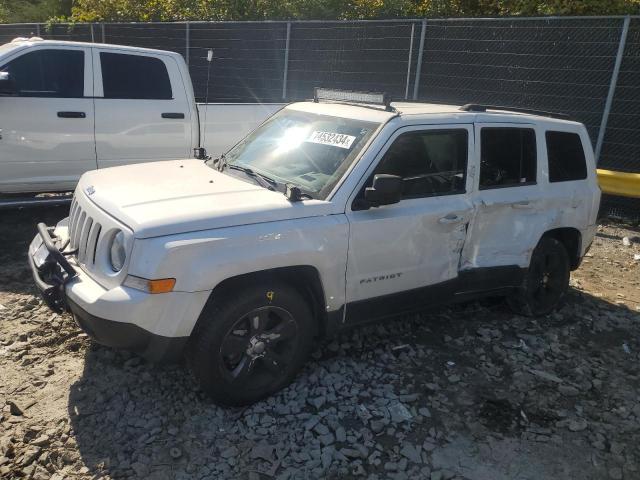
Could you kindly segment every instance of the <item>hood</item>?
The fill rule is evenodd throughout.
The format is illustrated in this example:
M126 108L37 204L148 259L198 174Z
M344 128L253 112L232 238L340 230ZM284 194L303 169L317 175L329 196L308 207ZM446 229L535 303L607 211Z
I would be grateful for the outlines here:
M77 191L81 191L99 207L118 220L132 229L136 238L146 238L195 231L329 214L329 202L317 200L291 203L282 193L268 190L263 187L217 171L207 166L200 160L190 159L137 164L92 171L81 176Z

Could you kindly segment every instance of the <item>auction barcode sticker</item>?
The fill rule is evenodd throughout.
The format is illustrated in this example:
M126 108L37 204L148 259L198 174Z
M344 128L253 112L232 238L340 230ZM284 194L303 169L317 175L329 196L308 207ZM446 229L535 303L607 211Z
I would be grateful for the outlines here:
M345 149L350 149L356 137L349 135L337 133L320 131L314 131L307 140L307 142L334 146Z

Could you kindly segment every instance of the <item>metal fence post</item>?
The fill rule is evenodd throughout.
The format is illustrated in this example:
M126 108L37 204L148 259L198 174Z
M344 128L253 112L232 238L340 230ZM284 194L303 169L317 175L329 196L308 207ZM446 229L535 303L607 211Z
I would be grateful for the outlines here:
M630 21L630 17L628 14L624 19L623 26L621 34L616 58L611 78L608 92L599 130L596 145L595 153L596 165L599 163L601 153L608 120L615 92L621 64L624 53L626 42Z
M282 97L283 101L287 96L287 86L288 68L289 54L290 42L291 22L287 22L286 40L285 47L283 74Z
M420 39L420 43L418 55L417 65L415 75L414 87L413 92L413 100L417 100L418 96L419 83L421 72L425 37L427 20L423 19Z
M186 23L185 38L186 42L185 51L185 58L187 66L188 68L190 65L190 24L188 20Z
M36 36L40 37L41 33L40 32L40 25L38 22L36 25Z
M407 65L406 87L405 90L405 100L409 99L408 98L409 92L410 77L412 57L413 43L414 39L415 23L412 23L409 51Z
M92 22L90 25L91 38L91 42L94 43L95 43L94 30L94 25Z
M105 29L105 25L103 22L101 25L102 41L102 43L106 43Z

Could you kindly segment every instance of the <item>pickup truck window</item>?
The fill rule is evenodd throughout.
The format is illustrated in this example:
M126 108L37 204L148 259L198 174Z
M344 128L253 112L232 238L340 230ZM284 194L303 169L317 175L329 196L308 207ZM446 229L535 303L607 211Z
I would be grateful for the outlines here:
M494 127L481 128L480 190L487 189L532 184L536 182L536 143L535 130L528 128Z
M416 198L447 194L464 193L468 152L468 132L463 129L453 129L449 130L435 130L411 132L400 135L386 152L374 174L390 174L399 176L403 178L403 198Z
M147 56L101 52L100 57L102 74L104 98L111 99L133 99L156 100L172 100L172 93L170 81L166 66L161 59Z
M0 71L8 72L12 80L17 96L24 97L82 98L84 94L84 52L80 50L40 49L26 53L12 60L0 68Z
M378 123L293 111L285 109L274 116L230 150L225 157L227 163L249 168L272 178L282 183L291 183L301 188L315 198L325 198L345 172L379 125Z
M560 182L587 179L587 174L585 156L580 136L576 133L555 131L547 131L545 135L546 139L550 182Z

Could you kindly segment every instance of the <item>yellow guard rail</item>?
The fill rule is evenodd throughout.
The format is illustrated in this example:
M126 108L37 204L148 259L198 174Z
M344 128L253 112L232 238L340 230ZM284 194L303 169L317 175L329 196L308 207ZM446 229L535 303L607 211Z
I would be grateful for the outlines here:
M627 197L640 198L640 173L626 173L608 170L598 169L597 172L599 185L603 193Z

